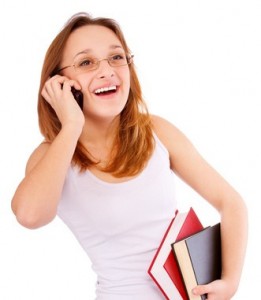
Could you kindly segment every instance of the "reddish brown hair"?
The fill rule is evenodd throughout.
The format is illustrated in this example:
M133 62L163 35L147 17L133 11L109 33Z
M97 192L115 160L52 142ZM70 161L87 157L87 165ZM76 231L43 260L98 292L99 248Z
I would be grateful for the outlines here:
M151 121L146 105L143 99L140 85L133 63L129 64L130 74L130 90L127 103L120 116L120 122L118 130L114 140L113 153L109 164L101 170L110 173L117 177L133 176L139 173L144 167L151 155L154 147L154 141L152 132ZM78 28L88 25L98 25L106 27L113 31L120 41L126 53L129 54L130 52L122 32L118 24L113 19L105 18L93 18L85 13L80 13L73 16L66 24L53 41L47 51L43 65L38 97L38 111L40 131L48 142L52 142L55 138L61 129L61 124L55 112L41 94L44 85L48 78L58 73L65 45L71 33ZM91 158L86 148L78 141L73 158L73 163L77 165L82 172L89 167L96 164Z

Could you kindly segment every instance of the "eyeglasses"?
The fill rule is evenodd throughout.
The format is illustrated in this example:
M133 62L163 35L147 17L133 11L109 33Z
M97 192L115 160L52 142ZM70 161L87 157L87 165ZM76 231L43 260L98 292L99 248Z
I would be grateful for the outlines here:
M132 63L134 55L116 54L113 55L108 57L109 58L100 59L88 57L84 57L75 62L73 65L66 66L62 68L61 68L56 72L58 73L63 70L70 67L74 67L75 71L78 73L83 73L97 69L99 66L101 61L107 60L108 64L112 67L119 67L127 65Z

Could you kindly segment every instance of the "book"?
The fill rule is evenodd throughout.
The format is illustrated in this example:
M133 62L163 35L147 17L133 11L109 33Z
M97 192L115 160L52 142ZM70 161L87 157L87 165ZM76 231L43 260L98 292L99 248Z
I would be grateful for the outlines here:
M204 228L192 207L188 212L182 213L176 212L176 214L170 223L165 233L153 259L149 267L148 272L151 277L164 295L166 299L173 300L184 300L188 299L186 290L180 270L172 250L172 243L173 243L197 232L202 230Z
M209 283L217 279L221 279L221 246L220 223L216 224L216 225L207 227L201 231L186 238L172 244L172 248L176 257L184 282L187 291L188 299L199 300L203 300L207 299L207 295L199 296L192 295L192 290L195 286Z

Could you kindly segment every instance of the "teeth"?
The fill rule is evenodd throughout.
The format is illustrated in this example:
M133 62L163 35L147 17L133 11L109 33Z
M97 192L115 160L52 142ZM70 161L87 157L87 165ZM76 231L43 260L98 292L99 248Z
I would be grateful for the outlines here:
M105 92L114 90L115 91L116 90L116 86L109 86L111 87L106 87L95 90L95 94L99 94Z

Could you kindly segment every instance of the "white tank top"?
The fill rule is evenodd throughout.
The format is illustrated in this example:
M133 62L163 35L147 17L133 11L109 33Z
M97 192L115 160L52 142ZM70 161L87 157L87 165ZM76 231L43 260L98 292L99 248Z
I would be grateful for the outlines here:
M176 210L176 204L174 182L174 174L170 168L169 155L167 150L155 135L156 144L154 152L145 169L137 177L121 183L110 183L100 180L88 170L80 174L76 168L69 168L58 210L58 216L64 221L74 234L91 260L93 269L97 273L96 300L161 300L165 298L148 274L148 269L165 231Z

